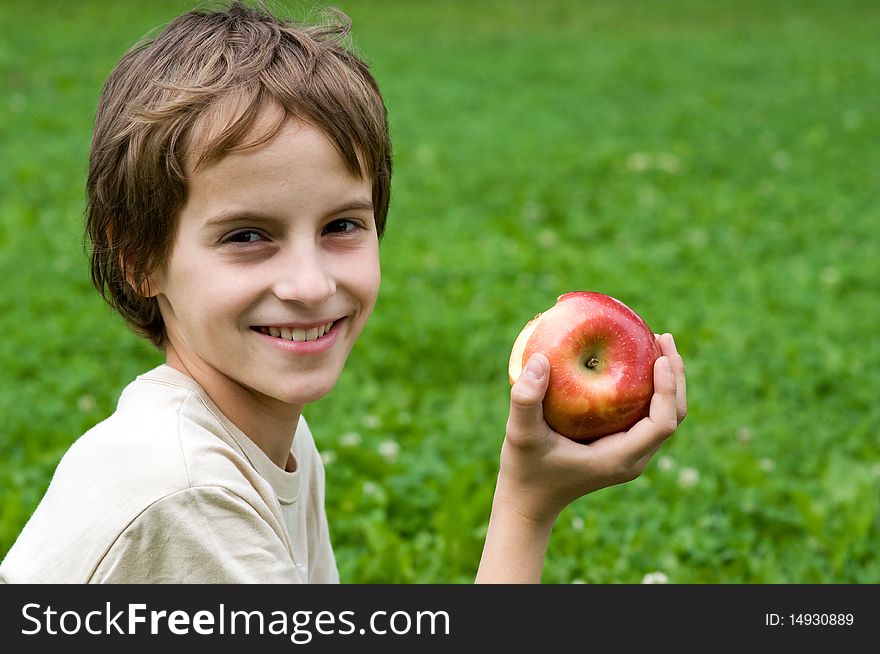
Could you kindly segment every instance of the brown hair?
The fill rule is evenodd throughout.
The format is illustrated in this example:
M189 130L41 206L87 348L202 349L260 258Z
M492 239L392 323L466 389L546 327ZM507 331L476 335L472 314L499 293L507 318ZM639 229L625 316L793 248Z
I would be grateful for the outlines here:
M162 348L166 332L156 299L139 293L149 273L166 260L172 246L177 216L187 197L187 168L193 169L235 150L267 142L291 115L313 124L331 139L354 176L371 178L375 221L380 238L383 232L390 198L391 154L386 111L378 86L364 62L342 43L352 27L348 16L331 9L333 20L311 27L280 19L261 6L251 8L236 0L222 11L195 10L179 16L155 37L139 43L123 56L105 83L97 109L87 184L86 239L91 245L91 279L105 299L135 331ZM281 109L270 128L254 133L258 119L271 109Z

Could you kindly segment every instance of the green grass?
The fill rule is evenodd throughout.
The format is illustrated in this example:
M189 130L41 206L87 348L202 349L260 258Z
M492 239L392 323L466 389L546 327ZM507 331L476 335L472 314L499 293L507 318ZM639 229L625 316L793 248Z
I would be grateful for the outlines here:
M477 570L508 407L507 356L521 325L566 290L591 289L615 295L643 315L655 331L672 331L688 366L690 416L638 481L583 497L561 515L553 534L544 575L545 582L638 583L649 572L662 571L672 583L880 582L880 358L878 294L880 143L880 9L875 2L648 2L342 2L337 4L354 18L355 43L369 60L386 96L397 158L391 211L383 251L383 287L376 310L335 390L305 412L328 461L328 514L341 575L345 582L470 582ZM84 176L93 112L101 84L118 57L141 35L191 6L188 2L101 2L0 4L0 72L4 81L0 127L0 279L0 371L0 557L6 552L41 496L62 453L78 435L112 411L122 386L161 358L113 317L90 286L80 243Z

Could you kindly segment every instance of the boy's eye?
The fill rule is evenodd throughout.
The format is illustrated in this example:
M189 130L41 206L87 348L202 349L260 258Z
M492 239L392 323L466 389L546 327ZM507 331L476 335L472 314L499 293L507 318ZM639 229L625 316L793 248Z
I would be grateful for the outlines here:
M359 229L360 225L355 221L348 219L340 219L330 222L324 229L324 233L348 233Z
M240 230L229 235L222 241L225 243L249 243L263 240L263 236L258 232L254 230Z

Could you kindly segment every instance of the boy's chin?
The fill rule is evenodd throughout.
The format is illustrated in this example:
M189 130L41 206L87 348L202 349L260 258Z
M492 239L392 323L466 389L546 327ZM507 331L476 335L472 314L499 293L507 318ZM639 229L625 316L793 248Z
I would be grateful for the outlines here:
M318 401L330 393L336 384L337 378L320 383L311 383L307 382L296 386L292 388L283 388L275 389L272 395L275 399L286 404L297 406L303 405Z

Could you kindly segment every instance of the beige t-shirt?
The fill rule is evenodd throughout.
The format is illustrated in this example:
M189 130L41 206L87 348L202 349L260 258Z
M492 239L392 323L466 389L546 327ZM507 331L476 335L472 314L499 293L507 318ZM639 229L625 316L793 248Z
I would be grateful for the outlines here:
M0 566L0 582L15 583L339 583L339 578L329 536L324 504L324 468L307 424L301 417L291 449L297 465L293 473L280 469L216 407L194 380L164 364L134 380L122 393L115 413L79 438L60 461L46 494Z

